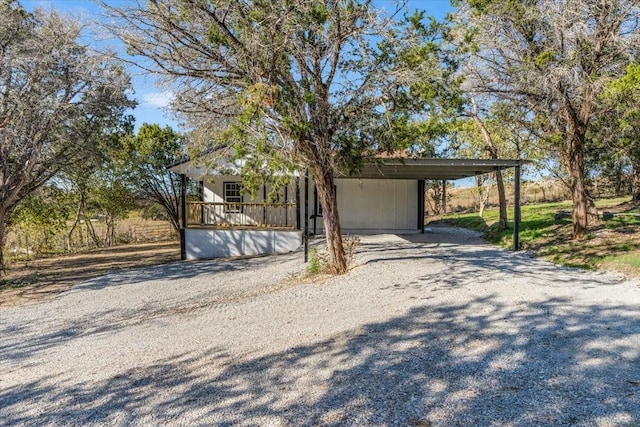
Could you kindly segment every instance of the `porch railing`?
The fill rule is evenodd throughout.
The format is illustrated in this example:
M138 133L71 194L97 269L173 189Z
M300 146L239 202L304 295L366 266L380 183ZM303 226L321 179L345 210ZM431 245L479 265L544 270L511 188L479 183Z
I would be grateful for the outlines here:
M290 228L295 229L297 225L297 203L248 203L240 202L236 203L218 202L188 202L187 207L187 226L220 227L229 228L233 227L282 228Z

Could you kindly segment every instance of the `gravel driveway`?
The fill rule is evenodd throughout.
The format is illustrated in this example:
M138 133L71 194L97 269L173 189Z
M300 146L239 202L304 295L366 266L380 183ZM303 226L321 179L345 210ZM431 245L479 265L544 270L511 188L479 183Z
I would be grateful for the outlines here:
M44 302L0 310L0 425L228 425L497 426L579 425L584 426L640 426L640 289L637 282L624 280L621 276L570 269L484 244L472 231L435 226L431 234L408 236L364 236L357 255L358 266L345 276L302 283L291 278L304 270L300 253L246 260L176 263L109 275L87 282Z

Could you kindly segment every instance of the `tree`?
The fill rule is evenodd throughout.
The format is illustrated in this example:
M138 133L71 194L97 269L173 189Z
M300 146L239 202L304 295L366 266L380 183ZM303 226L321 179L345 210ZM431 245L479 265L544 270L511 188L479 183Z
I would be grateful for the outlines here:
M384 101L382 96L389 86L397 86L392 76L384 74L380 45L393 42L395 34L391 20L383 21L369 1L344 0L256 1L153 0L122 9L105 7L119 20L113 28L126 43L130 53L147 58L149 62L141 65L149 71L165 76L166 80L177 91L173 109L183 115L196 131L192 136L203 135L208 145L225 146L232 155L253 158L255 167L268 163L272 169L308 169L314 178L322 211L328 249L329 268L334 273L344 273L347 267L341 235L334 183L335 170L355 170L366 155L380 148L391 149L392 138L382 142L375 140L373 123L382 123Z
M57 235L65 230L71 214L72 206L69 199L69 195L55 185L45 185L28 195L13 211L9 222L12 230L18 230L18 236L24 237L24 242L17 241L19 248L23 242L27 253L33 253L37 256L41 255L43 251L52 249L58 246L54 240Z
M601 114L608 120L604 121L597 120L594 132L594 138L599 140L600 146L605 145L616 150L608 159L610 163L612 158L618 160L616 169L621 169L618 165L626 160L630 163L632 179L631 187L632 191L632 201L636 204L640 204L640 64L634 63L627 67L623 76L615 80L608 85L602 97L605 103L605 114Z
M573 201L573 233L576 238L586 236L592 203L586 183L585 168L585 152L589 127L606 84L623 73L624 68L637 53L640 24L639 0L526 0L461 0L456 2L461 20L467 20L478 47L474 54L476 76L475 80L483 91L518 105L525 104L531 109L536 125L543 130L548 149L554 151L566 169Z
M127 175L135 187L136 194L147 202L159 204L166 212L168 219L176 231L180 228L179 218L180 206L180 180L177 174L168 171L167 166L185 158L186 154L184 139L168 126L161 128L158 124L144 124L140 128L137 134L126 139L122 161L126 162Z
M130 81L121 68L106 60L105 56L92 51L79 42L82 26L77 22L53 12L38 11L28 14L18 3L11 0L3 0L0 4L0 266L3 266L2 250L8 217L20 201L54 177L63 166L80 162L85 152L84 145L89 133L100 132L107 123L122 115L124 110L132 105L125 96Z

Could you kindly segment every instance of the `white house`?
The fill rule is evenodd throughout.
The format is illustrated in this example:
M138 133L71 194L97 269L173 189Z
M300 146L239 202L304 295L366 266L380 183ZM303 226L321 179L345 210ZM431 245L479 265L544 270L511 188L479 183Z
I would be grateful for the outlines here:
M322 212L315 189L313 177L295 173L286 187L282 188L270 199L271 189L263 186L254 197L241 193L241 162L219 164L211 169L196 166L188 161L172 166L170 170L201 183L201 202L183 202L183 230L181 237L183 259L198 259L291 252L302 245L305 232L309 235L323 234ZM346 234L374 234L383 233L406 234L422 232L424 227L424 179L452 180L512 167L516 168L519 182L520 160L408 159L382 159L365 165L356 176L338 176L335 181L337 201L342 232Z

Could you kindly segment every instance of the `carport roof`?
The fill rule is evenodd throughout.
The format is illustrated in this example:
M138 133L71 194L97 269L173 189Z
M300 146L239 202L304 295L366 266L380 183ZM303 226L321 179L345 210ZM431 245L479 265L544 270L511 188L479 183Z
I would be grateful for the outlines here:
M387 158L369 161L365 163L359 172L349 175L345 173L338 173L335 178L380 179L414 179L455 180L519 166L527 162L522 160L506 159L493 160L489 159L460 159L440 158L422 159L400 158ZM226 175L239 175L242 167L242 159L231 162L220 161L218 165L213 168L195 165L191 161L187 160L169 166L169 170L197 179L201 179L205 176Z
M519 166L526 162L521 160L509 159L500 159L496 160L486 159L457 159L434 158L430 159L383 159L379 161L365 164L359 172L351 176L344 174L338 176L339 178L386 179L420 179L455 180Z

